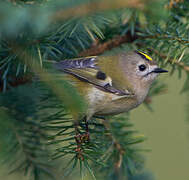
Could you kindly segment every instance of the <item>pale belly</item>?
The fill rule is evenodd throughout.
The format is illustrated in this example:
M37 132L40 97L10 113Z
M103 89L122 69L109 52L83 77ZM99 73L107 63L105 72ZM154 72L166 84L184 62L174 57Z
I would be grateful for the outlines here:
M121 113L126 112L138 106L143 100L139 101L137 98L132 96L130 97L123 96L123 97L115 95L115 94L104 92L94 87L90 92L91 93L86 94L85 97L89 103L89 106L88 113L92 115L113 115Z

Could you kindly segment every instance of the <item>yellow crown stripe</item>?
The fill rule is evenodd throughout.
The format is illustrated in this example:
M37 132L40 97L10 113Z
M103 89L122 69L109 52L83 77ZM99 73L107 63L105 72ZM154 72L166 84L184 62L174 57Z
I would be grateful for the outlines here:
M138 52L145 56L145 58L149 60L150 61L152 61L152 58L146 54L140 51Z

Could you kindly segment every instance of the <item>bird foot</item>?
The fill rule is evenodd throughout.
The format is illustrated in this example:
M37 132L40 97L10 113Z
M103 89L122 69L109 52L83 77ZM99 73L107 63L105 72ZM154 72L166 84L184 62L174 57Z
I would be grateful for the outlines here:
M75 137L76 142L77 144L77 148L75 150L76 154L77 152L77 157L83 161L84 159L82 147L82 143L89 142L90 138L89 132L87 132L83 134L78 133Z
M90 140L90 136L89 132L86 132L83 134L78 133L75 137L77 143L81 144L85 142L89 142Z

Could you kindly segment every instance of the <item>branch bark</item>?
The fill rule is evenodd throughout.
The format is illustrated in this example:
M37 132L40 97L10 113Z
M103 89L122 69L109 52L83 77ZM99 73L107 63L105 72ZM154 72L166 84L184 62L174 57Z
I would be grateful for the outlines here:
M129 34L131 33L128 33L122 36L117 36L113 38L106 42L93 46L90 48L81 52L79 55L80 56L86 56L99 55L103 53L108 50L112 50L110 49L120 46L122 44L134 41L136 38L137 37L133 37Z

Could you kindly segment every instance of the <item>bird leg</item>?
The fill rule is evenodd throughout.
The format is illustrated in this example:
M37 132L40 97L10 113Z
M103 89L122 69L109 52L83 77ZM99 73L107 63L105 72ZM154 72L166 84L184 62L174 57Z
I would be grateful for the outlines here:
M89 132L88 121L86 117L83 118L85 119L83 119L85 123L85 133L81 134L79 129L79 125L78 121L75 121L74 124L75 132L76 136L75 134L75 139L77 146L78 147L74 150L77 152L78 159L79 158L83 160L83 157L82 152L83 152L81 147L82 145L82 143L89 142L90 138Z
M74 123L76 135L75 138L77 143L81 143L88 142L90 139L89 130L88 121L86 117L83 118L85 125L84 123L85 129L85 133L81 134L78 127L79 125L79 123L77 122Z
M77 154L78 159L84 160L83 153L81 146L82 145L81 136L83 135L81 135L78 127L79 125L78 121L75 121L74 124L75 132L76 136L75 134L75 139L77 146L77 148L75 150Z
M90 137L89 130L87 117L84 117L85 127L85 134L82 136L84 136L84 140L89 142L90 141Z

